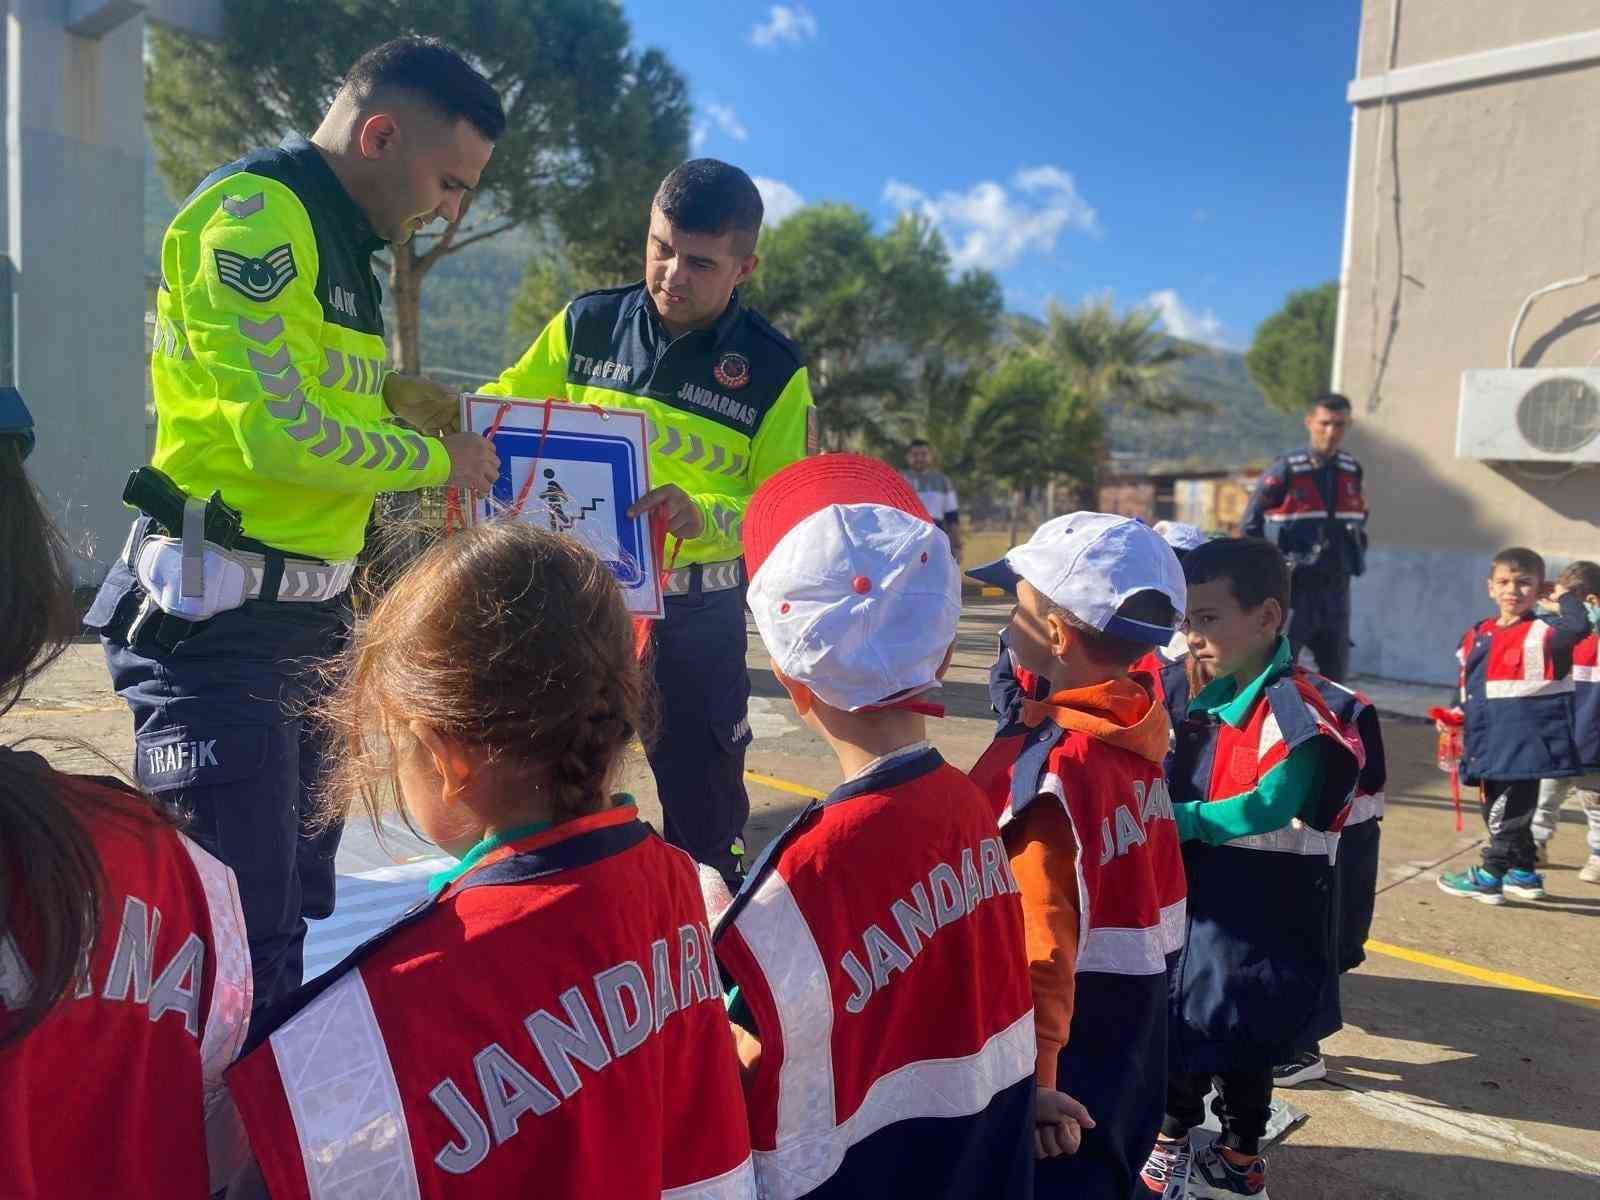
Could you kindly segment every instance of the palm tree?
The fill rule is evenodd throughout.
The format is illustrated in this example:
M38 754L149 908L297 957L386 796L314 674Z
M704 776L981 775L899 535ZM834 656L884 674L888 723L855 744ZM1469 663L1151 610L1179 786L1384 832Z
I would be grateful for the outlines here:
M1072 311L1051 302L1044 323L1026 319L1016 321L1012 330L1025 347L1065 369L1082 394L1104 407L1126 408L1163 415L1207 410L1209 406L1183 393L1176 380L1177 364L1203 351L1203 347L1171 336L1157 328L1161 315L1154 308L1136 307L1119 314L1109 297L1087 299Z

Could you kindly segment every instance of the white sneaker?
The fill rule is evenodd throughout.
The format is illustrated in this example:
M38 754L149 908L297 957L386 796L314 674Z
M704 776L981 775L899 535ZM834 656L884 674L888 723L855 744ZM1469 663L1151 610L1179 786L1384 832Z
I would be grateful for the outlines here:
M1578 879L1587 883L1600 884L1600 853L1591 853L1585 865L1578 873Z

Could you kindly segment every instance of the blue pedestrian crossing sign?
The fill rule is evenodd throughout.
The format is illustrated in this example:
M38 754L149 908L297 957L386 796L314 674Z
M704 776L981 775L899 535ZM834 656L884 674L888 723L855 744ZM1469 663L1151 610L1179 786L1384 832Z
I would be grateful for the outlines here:
M633 615L656 618L663 616L661 583L647 516L628 518L627 509L650 489L647 432L643 413L564 403L469 395L463 397L463 429L491 437L501 460L501 474L489 496L473 495L466 514L469 523L494 519L515 519L579 539L597 554L612 572Z

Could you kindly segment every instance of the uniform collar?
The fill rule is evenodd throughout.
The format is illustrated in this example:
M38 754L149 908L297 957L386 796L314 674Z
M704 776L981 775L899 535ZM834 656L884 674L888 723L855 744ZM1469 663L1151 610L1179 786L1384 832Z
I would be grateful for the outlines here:
M1287 638L1280 635L1272 659L1260 674L1234 696L1234 678L1228 676L1211 681L1190 703L1189 710L1191 714L1202 713L1214 716L1235 728L1241 728L1262 692L1273 682L1291 669L1292 659Z
M735 288L726 308L709 329L713 336L713 345L718 348L731 336L743 312L739 291ZM641 281L630 294L624 306L625 315L630 315L635 312L642 312L663 340L670 340L649 297L645 282ZM690 330L684 336L691 333L706 332L703 330Z
M636 816L635 801L631 795L624 793L613 797L613 807L587 816L553 825L548 821L525 824L482 839L454 865L430 877L428 887L430 895L436 895L460 878L490 860L497 861L511 855L541 849L598 828L627 822Z
M292 134L282 139L281 148L301 165L312 186L340 227L353 243L369 254L385 246L385 242L375 232L365 213L350 195L320 152L309 140L298 134Z

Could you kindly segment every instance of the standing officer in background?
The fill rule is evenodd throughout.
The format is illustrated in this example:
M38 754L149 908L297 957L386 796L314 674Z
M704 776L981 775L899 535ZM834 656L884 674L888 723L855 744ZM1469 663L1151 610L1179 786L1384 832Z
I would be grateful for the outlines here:
M764 203L744 171L711 158L682 163L661 182L651 206L643 282L581 295L554 316L522 358L482 393L539 400L548 397L643 412L648 423L651 480L657 485L632 507L629 517L660 507L676 545L676 566L667 579L664 619L654 626L654 678L660 693L661 726L648 754L664 813L667 839L719 871L735 889L743 869L743 828L750 809L742 775L750 738L741 529L748 498L769 475L817 448L813 403L800 350L757 313L741 305L736 288L754 272Z
M1243 535L1272 539L1290 563L1292 587L1288 635L1293 655L1309 646L1320 674L1340 683L1348 676L1350 641L1350 579L1363 573L1367 546L1367 512L1362 490L1363 470L1355 458L1339 448L1351 422L1351 404L1345 396L1331 392L1316 396L1308 407L1304 422L1310 439L1307 447L1276 458L1260 479L1246 509L1242 527Z
M152 467L136 472L126 497L143 510L85 621L100 631L114 685L134 714L138 782L190 814L188 832L236 873L250 941L257 1010L301 983L305 919L332 913L338 828L310 838L302 827L322 761L319 739L299 715L316 688L307 660L339 652L349 627L348 586L376 494L447 483L488 491L499 470L493 447L475 435L425 436L452 422L455 401L440 386L387 371L379 288L369 257L386 243L403 243L436 216L452 221L486 165L506 119L493 88L456 53L432 39L402 38L370 50L352 68L313 138L293 137L216 170L187 199L164 235L152 372L158 427Z
M952 482L947 475L933 468L933 451L929 442L920 437L911 441L906 452L906 470L901 473L918 496L937 527L945 532L950 542L952 552L958 563L961 557L960 519L957 495Z

